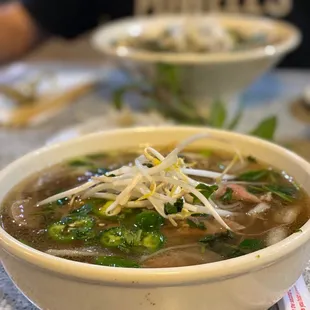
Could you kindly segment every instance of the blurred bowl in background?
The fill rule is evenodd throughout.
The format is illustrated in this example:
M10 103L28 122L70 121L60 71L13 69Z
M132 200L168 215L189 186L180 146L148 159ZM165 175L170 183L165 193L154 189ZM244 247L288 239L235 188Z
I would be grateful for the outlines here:
M92 38L92 44L97 50L121 60L132 68L134 73L142 73L143 78L155 82L171 79L166 84L172 88L179 89L191 100L206 102L207 98L213 99L218 98L227 99L238 94L269 69L273 67L287 54L296 48L301 40L301 35L298 29L287 23L261 17L255 17L246 15L224 14L209 14L205 15L161 15L129 18L104 25L95 32ZM188 28L205 28L203 34L200 38L202 44L208 45L207 35L224 36L223 28L227 32L233 30L255 35L260 34L270 39L254 45L242 48L214 48L209 51L202 51L196 52L192 49L179 51L171 50L156 50L137 48L116 43L129 39L141 40L144 36L153 37L157 44L166 39L161 36L166 31L174 31L178 27L188 32ZM216 30L210 32L213 24ZM197 44L197 34L195 38Z

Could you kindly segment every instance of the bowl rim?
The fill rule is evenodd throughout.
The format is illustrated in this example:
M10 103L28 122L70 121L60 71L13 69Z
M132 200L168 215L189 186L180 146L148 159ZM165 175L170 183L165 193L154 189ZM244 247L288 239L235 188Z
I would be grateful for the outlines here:
M152 52L140 50L130 49L126 53L118 52L117 49L113 48L106 38L109 37L108 33L117 28L124 28L124 33L126 28L137 23L143 23L152 21L155 22L159 19L164 20L180 20L187 16L183 14L163 14L151 16L143 16L131 17L120 19L99 27L93 33L90 40L91 44L97 51L102 52L108 55L142 62L156 62L176 64L214 64L242 62L266 58L278 57L288 53L296 48L300 43L302 39L301 31L291 23L285 21L281 21L267 17L254 16L249 14L217 13L200 13L197 17L217 17L224 20L236 19L261 23L265 22L272 27L278 27L286 30L290 34L284 39L279 42L261 47L240 51L217 53L183 53L185 54L166 52ZM271 49L266 47L272 47Z
M26 245L11 236L0 225L0 248L21 260L40 268L64 276L76 278L80 280L100 283L104 282L110 285L124 286L128 285L141 286L153 286L184 285L184 283L197 283L232 278L244 274L262 269L284 259L286 257L292 255L294 251L303 246L310 238L310 219L302 226L302 232L297 232L278 243L256 252L240 257L212 263L184 267L162 268L120 268L100 266L72 261L47 254ZM172 134L177 129L182 130L190 135L201 132L207 132L217 136L227 135L251 144L256 143L270 151L283 152L288 159L297 162L310 175L310 163L294 153L282 147L264 140L238 133L208 128L185 126L167 126L163 127L142 127L112 130L90 134L60 143L46 146L31 152L16 160L0 172L0 184L5 181L5 176L20 170L20 166L28 162L37 160L41 157L47 156L52 151L70 148L76 144L83 143L89 139L114 139L123 135L159 131Z

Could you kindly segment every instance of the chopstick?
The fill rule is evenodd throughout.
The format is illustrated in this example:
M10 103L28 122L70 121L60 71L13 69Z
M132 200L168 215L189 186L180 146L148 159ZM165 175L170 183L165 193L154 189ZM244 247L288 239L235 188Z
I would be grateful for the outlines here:
M43 96L36 101L29 105L17 108L8 121L3 124L4 126L17 127L21 127L26 126L30 123L37 117L48 112L52 112L65 107L73 103L76 99L92 90L96 83L92 81L75 87L67 91L55 96L49 95Z

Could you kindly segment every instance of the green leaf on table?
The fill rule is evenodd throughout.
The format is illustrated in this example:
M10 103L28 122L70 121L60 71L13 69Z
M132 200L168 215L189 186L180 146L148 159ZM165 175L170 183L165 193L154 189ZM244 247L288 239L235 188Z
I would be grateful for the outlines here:
M229 124L228 123L227 129L230 130L234 130L238 125L243 115L243 108L244 107L240 106L235 115Z
M217 128L223 128L225 121L226 121L227 113L225 106L222 101L217 100L215 101L214 101L211 107L209 121L210 126Z
M269 140L273 140L274 136L277 126L277 118L276 116L272 116L272 117L267 118L260 122L256 128L250 132L251 135L256 136L263 139Z

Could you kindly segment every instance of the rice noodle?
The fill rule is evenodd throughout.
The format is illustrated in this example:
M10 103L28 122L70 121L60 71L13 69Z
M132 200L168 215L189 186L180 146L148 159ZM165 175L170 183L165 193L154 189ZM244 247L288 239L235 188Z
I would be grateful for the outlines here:
M252 209L248 212L246 213L251 216L261 213L262 213L266 211L272 207L268 204L264 202L262 202L258 204Z

